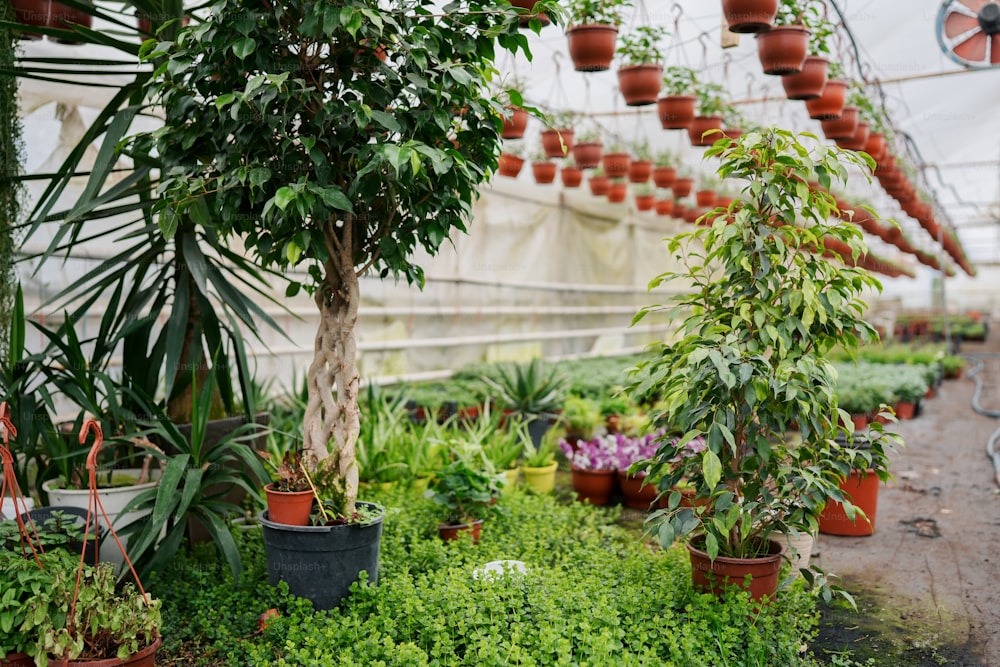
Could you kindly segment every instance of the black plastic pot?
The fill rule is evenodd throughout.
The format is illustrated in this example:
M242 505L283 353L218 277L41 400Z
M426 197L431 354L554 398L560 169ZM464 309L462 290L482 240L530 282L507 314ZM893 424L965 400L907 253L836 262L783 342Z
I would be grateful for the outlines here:
M383 515L370 523L332 526L293 526L275 523L268 519L266 510L260 513L258 519L263 528L264 543L268 562L269 581L272 586L285 580L291 593L310 600L316 609L325 610L336 608L349 593L350 586L359 579L361 571L367 572L369 584L377 584L380 547L384 515L384 509L371 503L359 502L359 505L383 511Z

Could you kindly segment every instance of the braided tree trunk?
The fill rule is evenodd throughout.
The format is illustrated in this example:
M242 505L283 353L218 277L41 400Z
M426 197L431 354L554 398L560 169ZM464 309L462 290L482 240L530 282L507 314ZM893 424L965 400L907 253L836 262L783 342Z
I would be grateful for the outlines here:
M359 280L354 266L350 230L350 220L338 230L333 224L328 224L327 235L332 258L324 265L324 279L314 298L320 314L320 321L315 341L314 358L308 370L308 400L304 420L304 450L320 459L318 476L326 493L346 517L354 513L358 490L358 469L355 454L355 445L360 429L358 401L359 377L356 359L357 349L355 332L360 301ZM338 231L344 236L339 240L336 235Z

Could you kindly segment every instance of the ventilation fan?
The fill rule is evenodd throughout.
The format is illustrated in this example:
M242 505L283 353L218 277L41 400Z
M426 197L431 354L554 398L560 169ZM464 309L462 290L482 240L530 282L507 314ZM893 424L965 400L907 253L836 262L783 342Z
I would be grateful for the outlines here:
M995 0L944 0L937 19L937 37L942 49L949 58L968 68L986 68L1000 65L1000 4Z

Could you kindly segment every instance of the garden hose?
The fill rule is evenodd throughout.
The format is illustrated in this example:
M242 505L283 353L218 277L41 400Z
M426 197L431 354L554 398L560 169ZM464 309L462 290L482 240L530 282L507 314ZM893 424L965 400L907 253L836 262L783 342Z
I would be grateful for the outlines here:
M980 402L983 386L983 382L979 374L985 367L985 358L1000 359L1000 354L968 354L964 355L974 363L967 371L968 376L973 380L976 386L972 398L972 407L975 412L984 416L995 418L1000 418L1000 411L983 408ZM1000 487L1000 455L997 451L996 445L1000 438L1000 429L997 429L989 438L986 449L988 457L993 461L996 483Z

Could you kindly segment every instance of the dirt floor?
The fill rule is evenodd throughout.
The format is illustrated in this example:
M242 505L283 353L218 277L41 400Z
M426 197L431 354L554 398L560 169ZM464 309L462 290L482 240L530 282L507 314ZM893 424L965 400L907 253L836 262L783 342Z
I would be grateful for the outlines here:
M826 609L820 641L812 648L820 655L846 650L862 662L872 657L874 665L956 665L970 667L1000 667L1000 492L985 448L990 435L1000 427L1000 420L978 415L970 407L975 385L967 378L945 382L935 398L923 401L919 418L898 424L907 446L895 455L891 469L896 479L880 490L875 535L857 538L820 535L814 550L817 565L844 578L842 585L857 596L860 613L837 607ZM997 353L996 357L985 361L982 407L1000 411L1000 322L992 326L992 340L985 343L962 343L960 353Z

